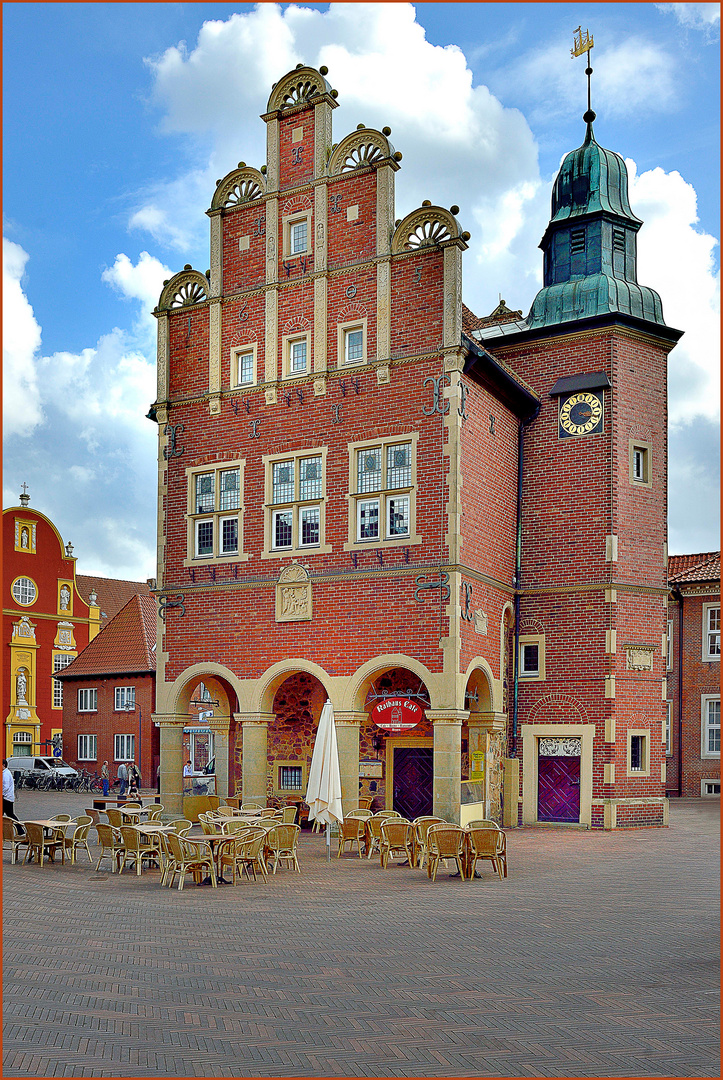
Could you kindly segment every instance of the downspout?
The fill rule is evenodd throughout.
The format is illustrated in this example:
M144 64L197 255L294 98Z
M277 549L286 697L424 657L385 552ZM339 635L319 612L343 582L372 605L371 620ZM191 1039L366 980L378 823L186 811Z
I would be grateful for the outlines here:
M678 733L677 778L677 796L682 799L683 791L682 777L683 757L683 747L682 743L683 727L683 666L682 662L683 656L683 595L678 587L674 587L672 593L679 606L679 637L677 663L678 671L678 722L677 727Z
M524 434L526 426L532 423L539 413L541 407L539 403L534 412L518 426L518 462L516 516L516 544L514 586L515 590L514 601L514 670L512 736L509 757L516 758L518 729L519 683L519 637L522 540L522 491L524 456Z

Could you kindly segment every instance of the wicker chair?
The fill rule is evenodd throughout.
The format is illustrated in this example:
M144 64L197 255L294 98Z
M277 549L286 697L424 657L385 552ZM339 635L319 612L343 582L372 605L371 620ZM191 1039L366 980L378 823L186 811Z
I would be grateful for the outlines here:
M166 877L170 888L172 888L177 872L179 876L178 892L183 890L186 873L190 870L197 882L205 870L210 875L212 887L217 887L216 871L214 858L209 846L201 841L193 841L174 833L166 833L166 839L170 855L170 860Z
M466 823L466 828L486 828L495 829L499 828L499 825L491 819L475 819Z
M252 827L249 823L242 818L224 818L220 823L221 831L230 835L237 834Z
M76 861L76 851L80 848L85 848L91 866L93 861L88 845L88 835L93 822L92 817L85 815L81 815L75 821L76 826L72 833L68 836L63 836L63 841L66 852L70 852L71 858L71 865L74 865Z
M240 809L245 811L250 810L260 810L264 809L261 804L254 802L243 802Z
M131 826L122 826L120 830L123 844L123 858L120 867L121 874L127 861L135 861L137 876L141 875L143 859L152 860L159 860L159 850L157 846L145 837L135 828Z
M350 811L346 816L349 817L356 817L361 818L366 821L373 816L371 810L362 808L358 808Z
M292 824L290 825L296 824L297 808L294 804L283 808L282 815L282 822L285 824Z
M362 859L362 844L365 840L366 830L365 831L366 820L362 817L357 817L347 816L338 825L338 846L337 857L340 857L347 843L352 845L356 842L359 858Z
M366 835L367 858L371 859L373 852L379 850L381 834L380 830L382 822L386 820L386 816L374 815L365 821Z
M162 804L153 804L149 809L147 819L149 821L160 821L161 815L165 809Z
M233 817L236 813L236 808L232 806L223 805L218 807L217 811L215 811L216 816L220 817L227 818Z
M37 855L40 866L44 864L44 858L46 851L53 862L56 850L60 850L63 864L65 857L64 841L62 826L52 832L49 837L44 836L44 826L31 822L25 822L24 826L27 832L28 846L24 861L26 863L33 853Z
M203 833L206 834L211 834L217 832L219 828L216 821L208 813L202 813L197 816Z
M369 809L370 811L373 801L373 797L360 797L358 800L360 810L361 809Z
M465 879L464 851L465 841L465 831L459 825L445 824L433 824L427 828L426 841L428 857L427 868L428 877L435 882L439 863L443 860L454 859L457 864L461 878Z
M419 868L423 868L428 857L426 842L427 832L430 827L434 824L445 824L445 820L435 816L427 815L415 819L414 824L414 843L415 863Z
M168 823L175 831L177 835L185 836L192 828L192 823L190 820L183 818L177 818Z
M17 823L14 819L4 816L3 819L3 846L7 843L11 846L11 864L15 864L17 861L18 850L29 843L27 833L21 831Z
M104 858L109 858L111 862L111 873L115 872L116 867L120 871L120 862L125 850L117 832L108 824L99 822L96 827L100 849L100 854L95 869L97 873Z
M122 815L119 809L115 808L106 808L106 813L109 825L116 829L120 829L123 824L124 824Z
M236 883L237 870L241 871L246 870L247 877L251 871L256 881L256 869L260 870L265 882L268 878L264 855L264 848L267 838L267 830L259 826L250 826L247 831L240 835L229 839L229 843L223 842L219 860L222 875L225 866L232 866L233 874L233 884Z
M499 827L491 828L485 825L480 827L468 827L469 846L468 867L469 877L473 876L478 861L489 861L500 879L507 877L507 866L506 835Z
M413 859L412 836L412 823L402 818L386 818L380 824L380 842L379 847L381 868L387 869L389 858L397 854L404 854L409 862L410 866L414 865Z
M75 820L71 815L63 813L59 813L51 816L48 820L52 821L66 824L71 822Z
M273 872L275 876L279 862L286 863L293 869L300 873L300 869L297 856L297 843L300 832L300 827L294 824L283 824L278 824L267 833L266 840L266 848L274 858L273 867Z

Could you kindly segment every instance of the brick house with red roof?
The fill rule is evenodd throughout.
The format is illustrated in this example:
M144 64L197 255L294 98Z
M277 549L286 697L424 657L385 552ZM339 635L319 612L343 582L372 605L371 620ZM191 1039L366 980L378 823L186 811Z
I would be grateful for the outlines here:
M668 613L667 698L668 717L665 743L667 764L666 793L670 796L720 796L720 551L696 554L669 556L668 573L670 591Z
M155 704L156 646L156 602L154 596L134 594L61 676L65 690L63 711L64 753L67 762L99 772L104 759L108 761L111 780L115 779L119 762L134 760L140 768L144 786L154 786L158 759L158 732L151 719Z

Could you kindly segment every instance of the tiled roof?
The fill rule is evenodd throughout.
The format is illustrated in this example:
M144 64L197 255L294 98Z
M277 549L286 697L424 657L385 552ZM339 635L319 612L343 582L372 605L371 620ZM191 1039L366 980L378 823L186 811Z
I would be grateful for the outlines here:
M676 584L699 582L711 582L720 580L720 551L688 555L679 555L669 556L668 563L668 577L669 583Z
M77 587L83 599L87 602L90 594L94 589L98 598L98 605L101 610L101 627L105 627L128 602L135 595L150 595L150 590L147 582L139 582L77 574L76 579Z
M94 675L156 672L156 601L155 596L135 594L120 611L97 635L68 667L57 673L57 678L64 678Z

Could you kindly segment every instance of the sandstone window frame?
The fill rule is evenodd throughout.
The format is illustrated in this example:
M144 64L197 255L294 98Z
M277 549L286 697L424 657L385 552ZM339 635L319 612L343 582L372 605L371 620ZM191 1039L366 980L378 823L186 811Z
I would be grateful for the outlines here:
M283 259L287 260L312 255L312 209L306 209L293 212L282 217L282 247ZM303 248L299 246L301 231L299 227L306 224L305 239L305 244Z
M629 439L629 479L630 483L640 487L652 488L652 443L637 439Z
M417 533L416 522L417 496L418 491L417 466L418 430L391 436L382 436L348 444L349 466L349 488L346 497L349 504L348 523L348 539L344 546L344 551L356 551L370 547L407 547L422 544L422 537ZM358 466L359 455L367 452L371 455L378 451L380 456L380 486L360 491ZM389 449L409 446L409 483L389 486ZM369 504L378 503L378 535L361 538L360 533L363 514L362 504ZM408 500L407 513L408 531L402 534L393 531L390 525L391 504L396 500Z
M651 753L650 738L650 730L642 728L632 728L627 730L627 776L630 778L650 776Z
M272 779L273 785L273 794L276 796L293 795L302 794L306 791L307 777L307 761L304 759L274 759ZM285 787L281 785L281 777L282 769L301 769L301 783L299 787Z
M672 700L666 700L666 716L664 721L663 734L663 743L665 750L665 756L669 757L673 755L672 742Z
M282 337L282 379L289 379L309 377L311 369L311 334L309 330L305 330L291 333ZM304 368L295 370L293 366L296 361L295 348L303 343L305 347Z
M304 554L326 554L332 551L331 545L325 542L326 510L328 500L327 477L327 460L328 446L317 446L289 452L266 455L262 457L265 479L264 512L264 546L260 557L281 559ZM304 512L318 509L318 543L309 543L303 541ZM275 490L275 465L282 465L288 462L292 470L291 491ZM291 543L282 547L276 544L276 529L282 515L288 517L288 525L291 529ZM304 464L310 463L315 459L320 459L321 474L317 488L314 481L305 479L302 474ZM309 489L305 491L304 484L309 484Z
M186 513L187 521L186 558L183 564L186 568L248 561L249 557L243 548L244 488L245 460L240 458L230 461L215 461L186 468L187 490L187 504ZM213 506L198 510L197 497L197 477L213 474ZM222 487L221 473L238 472L238 503L237 507L221 505L231 500L223 497L223 492L233 490ZM236 549L223 551L224 522L236 520ZM200 533L211 536L211 551L207 554L197 554Z
M367 349L367 317L360 317L337 324L337 367L341 367L362 365L367 363L368 356ZM362 337L361 348L361 355L350 358L351 336L356 333L361 333Z
M546 643L544 634L519 634L518 667L518 677L521 682L541 682L546 681ZM537 648L537 664L535 669L531 662L527 662L527 652L532 657L534 648Z
M230 373L230 389L243 389L257 385L257 360L258 346L256 342L232 346L230 353L231 368ZM242 359L250 357L251 379L241 380L242 368Z

